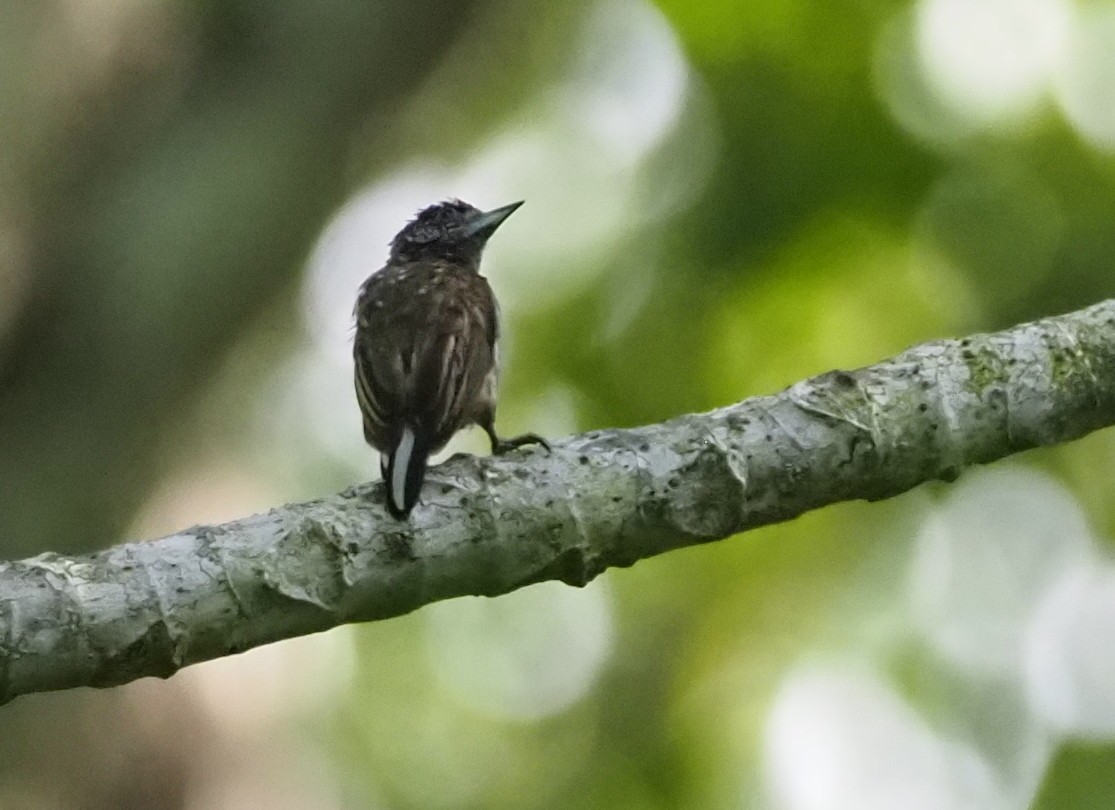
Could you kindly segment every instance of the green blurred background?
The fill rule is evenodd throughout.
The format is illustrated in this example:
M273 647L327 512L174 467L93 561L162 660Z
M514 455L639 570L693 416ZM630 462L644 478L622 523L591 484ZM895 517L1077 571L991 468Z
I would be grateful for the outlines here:
M374 475L378 461L362 440L350 373L351 308L357 285L384 260L387 240L418 207L455 195L483 207L528 201L492 242L484 267L503 303L507 338L501 429L551 435L650 422L776 390L809 374L868 363L926 339L996 329L1112 296L1115 246L1115 3L1060 0L942 0L812 3L796 0L357 1L8 0L0 4L0 558L89 550L324 494ZM495 600L459 599L395 620L295 640L122 688L26 697L0 709L0 808L783 808L788 809L1115 808L1115 571L1107 552L1115 526L1115 436L1109 431L880 503L840 505L783 525L610 572L582 591L548 583ZM483 441L466 434L447 450L483 451Z

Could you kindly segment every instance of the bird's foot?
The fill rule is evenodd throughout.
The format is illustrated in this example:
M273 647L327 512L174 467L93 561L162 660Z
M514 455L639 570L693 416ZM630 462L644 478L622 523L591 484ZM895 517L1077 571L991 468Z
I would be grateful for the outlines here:
M533 433L528 433L505 439L501 439L493 436L491 442L491 451L493 455L501 455L526 445L536 444L542 446L548 453L552 450L551 445L545 439L538 435Z

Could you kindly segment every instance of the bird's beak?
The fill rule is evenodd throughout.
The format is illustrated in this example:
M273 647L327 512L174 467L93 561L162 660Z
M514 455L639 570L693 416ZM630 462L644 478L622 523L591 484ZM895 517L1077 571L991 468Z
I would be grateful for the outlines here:
M502 207L478 214L464 226L466 236L470 238L479 236L484 239L489 238L502 223L506 219L523 204L522 200Z

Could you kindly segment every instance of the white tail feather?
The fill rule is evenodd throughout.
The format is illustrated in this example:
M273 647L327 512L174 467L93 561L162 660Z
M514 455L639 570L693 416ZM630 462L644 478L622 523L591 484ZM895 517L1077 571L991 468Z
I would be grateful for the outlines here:
M401 510L405 502L405 491L407 475L415 442L415 433L411 427L404 426L398 445L393 455L392 479L390 483L391 498L396 507Z

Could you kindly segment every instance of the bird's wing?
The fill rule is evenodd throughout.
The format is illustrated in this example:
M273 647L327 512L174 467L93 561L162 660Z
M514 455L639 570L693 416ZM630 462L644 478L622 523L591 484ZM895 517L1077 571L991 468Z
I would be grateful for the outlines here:
M381 448L394 446L405 422L419 429L434 452L471 421L486 377L493 366L497 325L494 296L482 276L434 272L436 268L410 267L411 278L421 274L421 281L404 285L387 273L375 274L362 286L356 309L357 326L354 344L356 389L364 419L365 435L370 444Z
M416 376L415 383L416 409L422 413L424 425L430 431L433 447L443 446L455 432L471 422L475 412L476 401L483 389L484 381L494 363L493 342L494 301L490 289L482 278L473 276L456 293L443 301L439 309L436 326L427 333L428 338L415 365Z
M398 323L394 287L382 271L371 276L361 287L355 308L356 328L353 347L355 388L363 419L365 436L368 442L381 450L397 441L399 415L405 412L410 393L408 375L402 367L401 358L412 354L410 330Z

